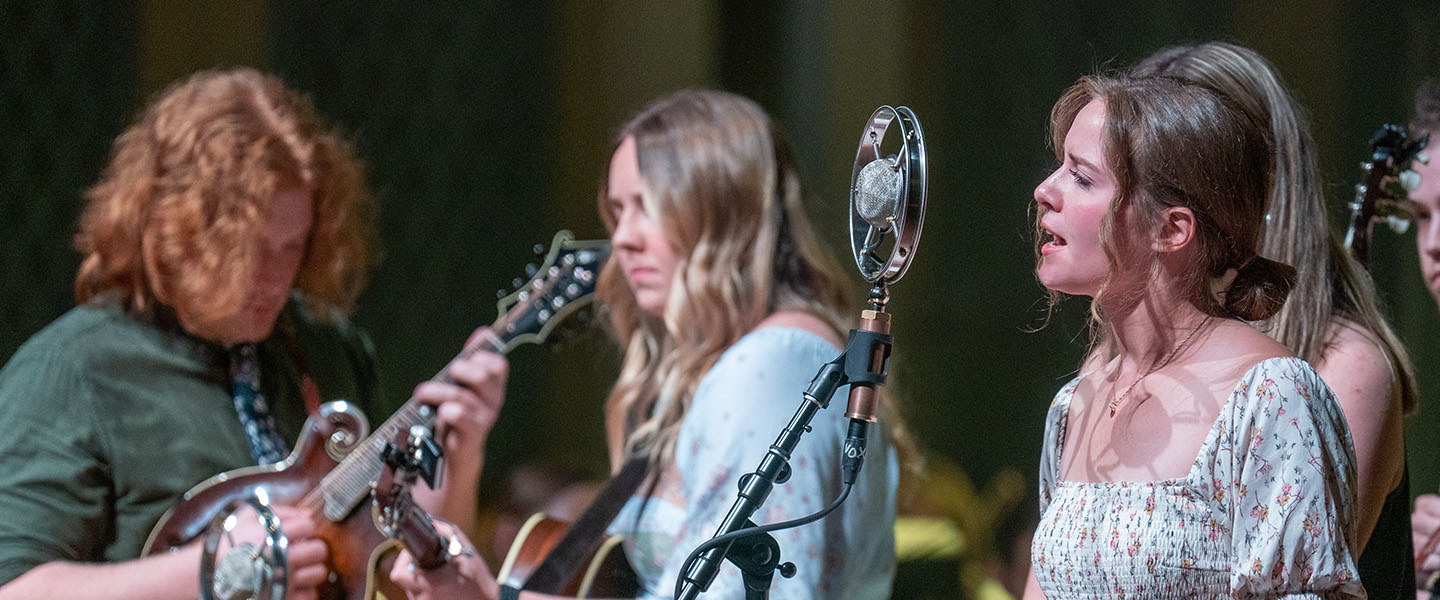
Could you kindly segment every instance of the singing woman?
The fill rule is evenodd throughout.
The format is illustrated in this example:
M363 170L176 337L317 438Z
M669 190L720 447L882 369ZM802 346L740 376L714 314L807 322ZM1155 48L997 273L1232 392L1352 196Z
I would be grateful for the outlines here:
M1033 580L1027 598L1112 597L1190 598L1363 597L1355 568L1356 538L1354 454L1340 407L1312 366L1247 323L1274 315L1294 283L1295 269L1256 254L1268 191L1270 143L1267 126L1215 90L1176 79L1085 77L1065 92L1051 112L1051 135L1060 166L1036 188L1038 280L1053 293L1091 297L1093 348L1077 377L1056 394L1047 418L1040 472L1041 520L1032 543Z

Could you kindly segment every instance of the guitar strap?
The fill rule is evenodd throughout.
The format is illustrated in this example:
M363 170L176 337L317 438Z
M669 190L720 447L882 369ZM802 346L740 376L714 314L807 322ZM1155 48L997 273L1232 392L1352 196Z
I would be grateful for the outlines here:
M574 522L527 580L522 589L546 593L557 593L573 576L603 541L603 535L622 507L635 492L646 475L648 462L644 456L630 458L615 476L610 479L591 504Z

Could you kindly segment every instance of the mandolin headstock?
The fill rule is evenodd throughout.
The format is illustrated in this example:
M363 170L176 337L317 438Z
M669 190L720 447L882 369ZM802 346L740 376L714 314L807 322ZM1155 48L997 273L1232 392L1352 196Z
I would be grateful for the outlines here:
M1416 185L1413 172L1407 168L1428 143L1429 134L1416 139L1410 138L1402 127L1386 123L1376 131L1370 142L1370 154L1361 167L1364 177L1362 183L1356 185L1356 197L1350 204L1351 218L1343 245L1361 265L1368 265L1371 232L1376 221L1384 221L1395 231L1401 233L1407 230L1413 218L1407 191Z
M542 264L532 272L530 278L497 302L498 317L490 329L496 338L497 352L504 353L523 343L544 343L565 320L592 303L599 274L609 256L610 246L606 240L575 240L570 231L562 230L556 234Z

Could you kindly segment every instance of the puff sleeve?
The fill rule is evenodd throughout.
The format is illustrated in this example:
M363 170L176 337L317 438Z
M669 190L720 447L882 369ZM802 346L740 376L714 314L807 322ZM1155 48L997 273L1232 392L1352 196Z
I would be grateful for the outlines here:
M1231 594L1237 598L1365 598L1355 563L1357 537L1355 524L1356 482L1354 450L1342 412L1331 391L1309 364L1297 359L1278 359L1262 362L1239 384L1246 401L1230 403L1229 426L1222 434L1215 460L1215 489L1230 489L1228 509L1231 526L1234 561L1230 577Z

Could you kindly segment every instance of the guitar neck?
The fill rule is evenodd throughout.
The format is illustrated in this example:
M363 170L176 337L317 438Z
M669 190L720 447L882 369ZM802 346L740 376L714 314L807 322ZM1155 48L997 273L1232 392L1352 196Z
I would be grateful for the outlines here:
M384 466L380 454L387 441L395 438L397 433L418 425L429 427L433 426L434 410L412 396L322 479L313 492L323 503L325 517L333 521L341 520L369 495L372 484L379 477ZM496 333L497 324L483 330L477 342L467 347L430 380L454 384L455 380L449 374L450 366L478 352L506 353L509 347L503 335Z

